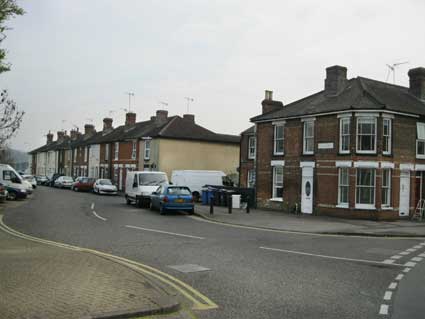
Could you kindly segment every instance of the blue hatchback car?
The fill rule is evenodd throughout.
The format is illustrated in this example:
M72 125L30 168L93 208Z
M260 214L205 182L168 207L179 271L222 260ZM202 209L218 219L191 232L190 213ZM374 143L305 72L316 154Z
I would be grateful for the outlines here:
M182 211L186 211L192 214L194 213L194 201L191 192L189 188L184 186L162 185L151 195L150 207L152 210L156 209L160 211L161 214L163 214L168 210Z

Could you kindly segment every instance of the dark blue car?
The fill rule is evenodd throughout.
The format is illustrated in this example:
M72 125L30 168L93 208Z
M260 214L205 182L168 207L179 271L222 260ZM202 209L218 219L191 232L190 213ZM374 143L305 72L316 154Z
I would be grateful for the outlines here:
M162 185L151 195L150 208L159 210L162 215L168 210L182 211L186 211L193 214L194 210L194 202L191 191L188 187L182 186Z

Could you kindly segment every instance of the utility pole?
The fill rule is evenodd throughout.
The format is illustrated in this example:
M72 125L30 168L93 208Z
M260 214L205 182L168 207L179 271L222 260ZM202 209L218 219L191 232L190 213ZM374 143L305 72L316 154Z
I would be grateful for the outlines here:
M132 111L131 110L131 96L135 97L133 96L135 96L134 92L126 92L127 96L128 94L129 99L128 112Z
M187 114L189 114L189 107L190 103L194 101L194 99L190 97L185 97L185 98L187 101Z

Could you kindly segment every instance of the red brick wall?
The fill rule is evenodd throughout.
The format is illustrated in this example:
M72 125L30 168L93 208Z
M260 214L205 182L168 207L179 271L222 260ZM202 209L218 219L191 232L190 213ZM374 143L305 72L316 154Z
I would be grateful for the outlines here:
M250 137L254 136L256 135L248 134L243 134L242 136L241 134L240 151L240 156L239 177L239 183L240 187L247 187L247 185L248 171L254 169L254 160L248 158L248 142Z

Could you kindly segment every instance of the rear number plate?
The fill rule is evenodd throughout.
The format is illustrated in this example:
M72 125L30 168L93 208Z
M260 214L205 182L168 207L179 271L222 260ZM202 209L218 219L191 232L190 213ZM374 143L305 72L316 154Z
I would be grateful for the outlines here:
M185 201L182 199L176 199L175 202L178 203L182 203Z

